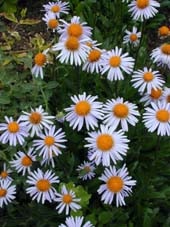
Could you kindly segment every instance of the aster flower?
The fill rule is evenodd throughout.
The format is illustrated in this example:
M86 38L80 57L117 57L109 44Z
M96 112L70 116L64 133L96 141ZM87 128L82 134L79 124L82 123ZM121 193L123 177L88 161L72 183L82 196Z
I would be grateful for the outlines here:
M138 88L138 91L141 92L145 92L150 93L152 89L161 89L162 87L165 82L162 78L162 76L158 71L154 71L150 68L145 67L143 68L145 69L141 70L134 71L132 77L131 82L133 83L132 85L134 88Z
M64 184L61 189L61 195L60 193L56 193L56 196L55 201L59 203L59 205L55 208L57 209L59 214L63 212L64 208L67 216L69 213L70 208L71 210L75 211L81 208L81 207L77 202L81 201L80 200L79 198L76 198L76 196L75 192L71 190L67 190L66 186Z
M151 107L149 107L145 108L145 111L143 115L143 120L145 127L149 130L147 131L152 132L157 131L157 135L166 136L170 136L170 103L166 103L165 101L158 101L158 103L155 103L151 102Z
M51 120L55 118L54 116L49 116L47 112L45 112L41 105L39 107L34 109L32 107L30 114L29 112L21 111L25 114L23 115L21 115L21 120L22 120L24 125L27 127L30 132L30 136L33 137L35 135L39 136L39 135L42 131L43 128L49 128L52 123L53 125L53 122Z
M157 102L158 100L162 100L163 97L162 96L163 92L162 89L154 89L152 88L150 93L147 93L141 94L142 98L141 97L140 102L144 102L144 106L148 106L151 102Z
M6 163L3 163L3 168L0 172L0 181L11 181L14 180L10 177L10 173L12 173L12 170L8 168L7 167Z
M124 41L122 42L126 44L128 43L132 44L134 46L138 46L141 36L141 32L137 32L137 28L134 26L133 25L132 31L126 30L125 31L126 34L123 39Z
M100 163L104 166L109 166L111 163L111 159L115 165L118 160L123 160L123 156L125 156L129 147L127 143L130 141L127 138L124 134L122 130L116 131L114 131L114 128L107 125L100 125L100 130L87 133L90 136L84 139L88 142L85 146L91 150L91 157L88 158L92 161L93 159L98 166Z
M66 122L67 120L70 124L70 127L73 127L73 129L78 128L77 131L81 130L85 122L85 125L88 131L91 127L93 129L98 126L98 120L103 118L102 109L102 103L97 101L95 101L98 97L99 96L94 96L88 95L87 96L85 92L81 95L75 96L77 95L75 95L71 97L71 99L74 103L69 108L65 108L65 111L69 113L66 114Z
M134 64L134 60L132 57L128 57L128 53L122 53L122 48L118 48L116 45L115 49L113 49L104 53L102 56L101 67L101 74L103 74L107 72L107 79L111 81L116 80L123 80L124 78L124 77L122 72L129 74L132 72Z
M43 5L44 9L47 13L50 12L54 13L57 18L60 18L60 14L68 14L69 8L69 4L70 3L61 1L57 1L55 2L50 2L47 4L45 4Z
M67 217L65 223L66 224L60 224L59 227L95 227L89 222L91 221L88 221L84 223L83 224L84 219L83 221L84 217L83 216L81 217L77 216L75 217L69 216L71 217Z
M59 22L56 18L54 13L50 12L49 12L47 13L46 13L42 19L47 25L48 29L50 29L54 32L58 30L59 28Z
M162 95L162 99L166 101L168 103L170 103L170 88L168 87L164 87L163 94Z
M48 166L50 169L50 167L54 168L55 166L54 157L50 157L52 158L49 157L47 158L43 158L41 162L40 163L41 166Z
M31 168L34 161L36 161L36 158L35 151L31 148L30 147L27 153L21 152L23 151L19 151L15 154L14 158L15 156L14 160L10 161L11 167L15 168L18 173L22 172L22 175L25 175L26 172L30 173L31 172Z
M25 137L29 136L28 135L27 128L21 121L21 120L20 116L17 121L13 120L13 117L9 117L5 116L5 119L7 123L0 123L0 131L4 131L0 136L0 141L4 144L5 144L9 142L10 147L11 146L16 146L19 142L20 146L21 144L22 146L25 141Z
M161 7L160 6L160 3L154 0L134 0L127 6L129 7L129 11L131 14L134 20L139 20L143 21L144 19L148 19L154 17L158 12L157 8Z
M78 179L79 178L83 180L89 180L87 179L91 180L95 175L95 171L94 173L95 168L94 164L91 162L84 161L81 165L78 166L77 170L79 173Z
M33 145L37 151L41 151L39 153L39 155L43 157L43 159L51 158L55 156L57 156L62 153L61 150L61 148L66 148L66 146L62 143L67 141L65 138L65 133L61 131L63 130L61 128L56 131L56 127L54 126L49 127L49 129L44 129L44 134L41 134L39 135L40 139L37 139L33 141Z
M135 126L138 121L139 120L135 117L140 115L136 105L127 101L123 101L123 98L119 97L116 99L112 99L107 101L103 108L104 115L104 119L103 123L108 125L115 129L117 128L120 123L123 131L128 131L128 123L131 125Z
M16 190L16 186L15 185L11 185L11 180L1 181L0 179L0 205L1 209L4 205L9 205L7 204L13 202L11 201L15 199Z
M129 175L128 171L125 165L123 165L123 167L117 170L116 170L115 166L110 166L110 167L105 169L104 172L101 177L99 177L100 180L105 182L105 184L103 184L99 187L98 192L100 194L102 194L101 199L104 203L105 204L111 204L116 196L116 205L117 207L121 206L126 205L125 202L124 198L129 196L132 192L132 186L136 185L136 181L131 179L133 178L130 176Z
M163 25L165 26L161 26L158 30L158 34L160 38L164 38L170 35L170 30L167 26Z
M41 170L38 167L38 170L30 173L26 182L27 183L31 186L27 188L26 191L32 197L32 201L36 199L39 204L40 202L43 204L44 204L46 200L50 202L51 202L54 200L56 191L54 187L53 188L53 184L58 183L59 183L58 176L54 176L56 175L50 170L47 170L45 173Z

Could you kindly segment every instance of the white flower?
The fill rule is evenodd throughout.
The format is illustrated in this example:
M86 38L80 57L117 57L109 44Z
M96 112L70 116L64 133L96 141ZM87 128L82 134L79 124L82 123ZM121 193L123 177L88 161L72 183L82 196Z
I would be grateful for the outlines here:
M44 134L41 134L39 135L40 139L37 139L33 141L33 145L38 152L39 150L39 155L43 157L43 159L51 158L55 156L57 156L62 153L61 150L61 148L66 148L66 146L61 143L68 141L65 138L65 133L61 131L63 130L61 128L56 131L56 127L54 126L52 126L48 128L50 129L44 129Z
M124 41L122 42L126 44L127 43L133 44L131 45L135 46L138 46L141 36L141 32L137 32L137 28L134 26L133 25L132 31L126 30L125 31L126 34L123 39Z
M32 197L32 201L36 199L39 204L40 201L43 205L44 204L46 200L50 202L54 201L56 190L52 185L52 184L57 183L59 183L58 176L54 176L56 175L50 170L48 170L44 173L42 170L38 169L37 171L32 172L28 178L26 182L27 183L31 186L27 188L26 191Z
M3 163L3 168L0 172L0 181L11 181L14 180L10 177L10 173L12 173L12 170L8 168L7 169L6 163Z
M128 74L129 74L132 72L134 64L134 60L133 58L128 56L128 53L122 53L122 48L118 48L116 45L115 49L113 49L104 53L103 52L101 63L101 70L100 68L101 74L103 74L107 72L107 79L111 81L116 80L123 80L124 78L122 71Z
M87 133L90 136L84 139L89 143L84 146L87 147L91 150L91 156L88 158L92 161L93 159L98 166L101 162L103 166L109 166L111 163L111 159L116 165L117 160L123 160L122 156L125 156L129 147L128 146L127 144L129 141L122 130L116 131L115 132L113 127L112 127L101 125L100 130Z
M77 216L75 217L69 216L71 217L67 217L65 223L66 224L60 224L59 227L95 227L89 222L91 221L88 221L84 223L83 222L84 217L83 216L81 217Z
M4 131L0 136L0 141L4 144L5 144L9 142L10 147L11 146L16 146L19 142L20 146L21 144L22 146L25 141L25 137L29 136L28 135L27 128L21 121L21 117L20 116L16 122L15 120L14 122L13 117L9 117L5 116L5 119L7 123L0 123L0 131Z
M133 84L131 85L135 88L138 88L138 91L141 92L145 92L150 93L152 89L161 89L163 85L166 82L161 78L163 78L161 74L157 71L154 71L150 68L145 67L143 68L145 69L141 70L134 71L132 77L131 81Z
M44 9L47 13L50 12L54 13L56 17L57 16L59 18L60 18L60 14L68 14L69 6L68 7L69 3L68 2L58 1L54 2L50 2L47 4L45 4L43 5Z
M117 97L119 98L108 100L104 105L103 109L104 115L104 119L103 123L108 125L115 129L121 124L121 127L123 131L128 131L128 123L131 125L135 126L138 121L139 120L135 117L140 115L137 109L137 106L134 104L127 101L123 101L123 98Z
M27 127L30 132L30 136L33 137L35 135L39 136L39 135L42 131L43 128L49 128L52 123L53 125L53 122L51 120L55 118L54 116L49 116L47 112L45 112L41 105L39 107L34 109L32 107L30 113L23 111L24 115L21 115L21 119L23 122Z
M93 129L98 126L98 120L103 118L102 109L102 103L97 101L95 101L98 97L96 96L86 95L85 91L81 96L80 94L77 96L75 95L71 97L71 98L74 103L69 108L65 108L65 111L69 113L66 114L66 121L70 122L70 127L73 127L73 129L78 128L77 131L81 130L85 122L85 125L88 131L91 127Z
M91 163L93 162L89 162L85 161L80 165L78 166L77 171L79 172L79 176L78 177L83 180L88 180L89 178L89 180L93 178L95 175L95 171L94 173L95 168L94 164Z
M11 180L1 181L0 179L0 206L2 209L3 205L7 205L9 203L13 200L15 199L16 190L16 186L15 185L11 185Z
M123 165L123 167L117 170L116 170L115 166L111 167L105 169L103 174L102 175L99 179L105 182L105 184L103 184L99 187L98 192L100 194L102 194L101 200L105 203L103 204L111 204L116 196L116 205L117 207L121 206L126 205L125 202L124 198L129 196L130 193L131 195L132 190L132 186L136 185L136 181L135 180L131 180L132 178L129 174L127 169L125 165Z
M50 169L50 167L54 168L55 166L54 158L52 157L53 158L47 157L49 158L43 158L41 162L40 161L41 166L45 165L43 166L49 166Z
M36 161L36 157L35 152L32 148L29 148L28 153L23 153L25 152L19 151L14 155L15 159L11 161L10 160L11 167L15 168L19 174L21 171L24 176L26 172L30 173L31 172L31 168L34 161Z
M157 135L165 136L166 135L170 136L170 103L166 103L165 101L158 101L158 103L157 104L152 102L150 107L145 108L145 112L143 115L143 121L145 125L149 132L152 132L157 131Z
M42 20L46 22L48 29L52 29L53 32L57 31L59 28L59 20L57 20L54 13L50 12L46 13L42 19Z
M134 20L139 20L143 21L144 19L148 19L154 17L156 13L158 13L157 7L160 7L160 3L156 2L158 1L152 0L134 0L127 6L129 7L129 11L131 14Z
M158 100L162 100L163 98L163 93L162 89L154 89L152 88L150 93L147 93L141 94L142 98L141 97L140 102L144 102L144 106L146 106L150 104L152 102L157 102Z
M76 203L80 201L80 199L75 197L77 196L76 195L74 191L72 190L67 190L66 186L64 184L61 189L61 195L60 193L56 193L56 196L55 201L59 203L59 205L55 208L57 209L59 214L63 212L64 208L67 216L69 213L70 208L71 210L75 211L81 208L81 206Z

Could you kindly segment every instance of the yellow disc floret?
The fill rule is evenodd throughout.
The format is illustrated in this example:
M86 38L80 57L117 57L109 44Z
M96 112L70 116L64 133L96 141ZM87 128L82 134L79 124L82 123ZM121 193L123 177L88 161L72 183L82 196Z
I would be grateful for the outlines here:
M18 132L20 128L18 123L14 121L9 123L8 124L8 130L10 133L14 133Z
M169 111L165 109L160 109L162 110L158 110L156 114L156 117L158 121L163 122L168 122L170 119L170 112Z
M96 142L97 144L97 148L103 151L104 152L108 151L109 150L114 146L114 142L112 136L108 134L102 134L100 135L99 135Z
M91 109L91 106L89 102L85 101L79 101L75 106L75 113L76 111L77 115L84 116L88 115Z
M109 61L111 67L119 67L121 63L121 59L120 56L112 56Z
M129 109L128 106L122 103L119 103L115 105L112 111L113 111L114 115L119 118L123 118L127 117L128 113L129 113Z
M46 60L46 55L42 53L37 53L39 54L36 54L34 58L35 64L39 66L43 66L46 62L47 58Z
M45 179L42 179L38 180L38 181L36 185L37 189L42 192L48 191L51 187L51 185L49 181L50 180Z
M141 9L143 9L149 6L149 0L137 0L136 3L137 7Z
M107 187L111 192L116 193L120 192L122 189L124 184L122 179L120 178L122 177L117 176L113 176L109 178L107 182Z

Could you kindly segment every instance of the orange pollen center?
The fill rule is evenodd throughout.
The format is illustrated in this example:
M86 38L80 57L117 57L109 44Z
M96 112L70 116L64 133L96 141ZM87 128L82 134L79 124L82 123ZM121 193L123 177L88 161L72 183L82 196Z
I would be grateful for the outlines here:
M60 7L57 5L55 5L51 7L51 11L55 13L59 12L60 11Z
M68 35L70 36L74 36L78 38L82 35L83 31L83 29L81 25L79 24L72 24L68 27L67 32L68 30Z
M48 181L50 180L45 179L41 179L37 182L36 186L38 190L44 192L49 190L51 186L50 182Z
M116 67L120 66L121 62L121 58L118 56L112 56L109 61L109 62L112 67Z
M57 19L50 19L48 22L48 24L49 28L54 29L59 25L57 24L59 24Z
M163 122L168 122L170 118L170 112L168 110L162 109L160 110L158 110L156 114L156 117L158 121Z
M70 36L65 43L66 48L71 51L74 51L78 49L79 47L79 41L76 37L72 36Z
M141 9L143 9L149 6L149 0L137 0L136 3L137 7Z
M152 87L151 91L151 95L150 93L151 98L155 99L159 99L162 94L162 90L160 89L153 89Z
M128 109L127 105L126 105L122 103L119 103L115 105L113 109L113 112L116 117L123 118L127 117L128 113L129 113L129 109Z
M32 112L29 117L30 122L33 124L39 124L40 123L42 119L42 115L40 113L36 112Z
M94 62L99 60L101 55L101 52L98 50L91 50L89 54L88 59L90 62Z
M143 79L147 82L149 82L153 80L154 78L154 76L152 72L146 72L145 74L144 72Z
M5 197L6 193L7 195L7 190L2 188L0 188L0 198L3 197Z
M96 142L97 142L97 145L98 149L102 150L104 152L109 150L113 147L114 143L112 136L111 136L108 134L103 134L99 135Z
M75 106L75 111L78 115L83 116L84 116L88 115L91 109L91 104L90 106L89 102L85 101L79 101Z
M124 184L122 179L120 178L122 177L117 176L113 176L109 178L107 182L107 187L111 192L116 193L121 191L123 187L123 183Z
M24 156L21 161L21 163L22 165L27 167L32 165L32 159L28 156Z
M66 194L62 196L64 197L62 199L64 203L69 204L72 202L72 196L70 194Z
M55 140L53 136L46 136L44 140L45 145L49 146L49 147L55 143Z
M130 36L130 40L133 42L137 40L138 38L136 34L131 34Z
M39 54L35 55L34 60L36 65L41 66L43 66L46 62L46 55L42 53L37 53Z
M163 26L159 28L159 34L162 36L167 36L169 33L170 32L168 27L167 26Z
M168 95L167 98L166 98L168 103L170 103L170 95Z
M14 121L15 122L12 122L8 123L8 131L11 133L15 133L19 131L19 124L18 123Z
M3 179L7 178L8 174L7 171L3 171L0 173L0 177L5 178Z
M161 48L162 52L167 55L170 55L170 44L163 44Z

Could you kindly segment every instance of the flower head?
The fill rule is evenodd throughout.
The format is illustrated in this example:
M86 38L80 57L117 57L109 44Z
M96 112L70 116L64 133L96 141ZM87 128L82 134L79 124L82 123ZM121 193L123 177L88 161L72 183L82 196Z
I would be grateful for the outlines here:
M54 13L50 12L46 13L42 19L42 20L46 22L48 29L50 29L54 32L58 30L59 28L59 20L57 20Z
M147 93L147 92L143 94L141 94L142 98L141 97L140 102L144 102L145 107L146 106L150 104L152 102L157 102L158 100L162 100L163 98L163 90L158 88L159 89L154 89L152 88L150 93Z
M3 168L0 172L0 181L7 181L5 180L10 181L14 180L10 177L10 173L12 173L12 170L8 168L7 167L6 163L3 163Z
M65 223L66 224L60 224L59 227L95 227L89 222L91 221L88 221L84 223L84 219L83 215L82 217L77 216L75 217L69 216L71 217L67 217Z
M132 29L132 31L126 30L125 31L126 34L123 39L124 41L122 42L126 44L128 43L132 44L134 46L138 46L141 36L141 32L137 32L137 28L134 26Z
M1 181L0 179L0 205L1 209L4 205L6 205L11 202L11 201L15 199L16 190L16 186L15 185L11 185L11 180Z
M95 175L95 171L94 173L95 168L94 164L93 164L90 162L85 161L80 165L78 166L77 171L79 172L79 176L78 177L83 180L88 180L89 178L89 180L93 178Z
M44 9L47 13L51 12L58 18L60 18L60 14L68 14L69 7L69 3L68 2L60 1L59 0L55 2L50 2L47 4L45 4L43 5Z

